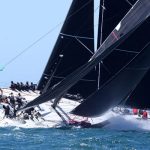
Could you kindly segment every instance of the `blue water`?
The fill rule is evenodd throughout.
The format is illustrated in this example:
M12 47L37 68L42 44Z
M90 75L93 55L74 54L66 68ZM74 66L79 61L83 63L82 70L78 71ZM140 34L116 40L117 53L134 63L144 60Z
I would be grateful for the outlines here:
M0 128L0 150L54 150L106 150L136 150L134 149L141 150L145 150L150 149L150 132L144 131L117 131L113 130L93 129L73 129L69 130L55 129L37 129L5 128Z

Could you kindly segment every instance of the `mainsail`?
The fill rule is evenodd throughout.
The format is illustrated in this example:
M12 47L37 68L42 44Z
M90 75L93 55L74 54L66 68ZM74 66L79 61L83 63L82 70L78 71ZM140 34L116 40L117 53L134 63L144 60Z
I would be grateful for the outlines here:
M72 111L73 114L82 116L91 117L95 117L103 114L104 112L117 105L127 97L137 86L143 78L148 71L150 67L150 58L149 60L150 54L150 42L144 49L144 50L135 57L135 59L125 67L118 73L100 89L90 96L86 101L81 104L76 108Z
M54 87L53 87L49 90L37 98L33 101L27 104L25 107L26 108L34 106L40 104L49 100L56 99L61 96L67 91L83 77L93 69L96 65L110 54L113 50L116 47L124 41L132 33L149 17L150 13L149 8L150 10L150 5L149 0L145 0L141 1L139 0L132 8L113 31L111 33L98 50L87 63L80 67L72 73L69 75L58 84ZM56 105L58 101L55 101L55 103Z
M94 0L83 1L79 0L74 0L71 6L65 21L58 38L51 55L49 59L46 67L39 83L38 88L39 90L43 90L43 92L45 92L63 80L68 75L88 61L94 53ZM97 89L97 70L94 69L93 71L82 79L74 86L66 93L68 93L72 95L80 95L83 97L87 97ZM86 87L86 91L84 90Z

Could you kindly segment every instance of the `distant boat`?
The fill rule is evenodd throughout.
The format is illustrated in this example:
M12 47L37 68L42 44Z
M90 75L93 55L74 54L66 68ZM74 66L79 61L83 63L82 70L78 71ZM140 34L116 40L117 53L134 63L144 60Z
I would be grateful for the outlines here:
M106 82L113 76L133 58L146 45L149 38L142 38L146 39L141 42L140 46L132 50L129 44L131 41L131 44L132 48L136 45L132 43L133 40L135 44L135 38L140 31L136 30L138 27L141 27L146 21L150 14L150 4L149 0L141 0L129 2L130 1L118 1L116 6L115 1L107 2L107 0L100 1L100 5L101 7L99 17L100 22L99 26L98 43L98 50L94 52L94 26L93 22L94 6L94 0L86 2L82 2L79 0L74 0L72 4L69 12L63 27L57 41L49 60L42 76L39 84L37 89L43 89L43 94L25 106L24 109L40 104L49 100L55 101L53 107L55 108L62 97L66 96L68 94L75 95L79 94L84 100L86 103L86 98L97 90L100 90L104 83ZM110 70L107 66L112 67L115 65L114 69ZM115 105L110 105L109 109ZM116 106L120 101L122 100L116 102ZM139 32L134 32L135 30Z

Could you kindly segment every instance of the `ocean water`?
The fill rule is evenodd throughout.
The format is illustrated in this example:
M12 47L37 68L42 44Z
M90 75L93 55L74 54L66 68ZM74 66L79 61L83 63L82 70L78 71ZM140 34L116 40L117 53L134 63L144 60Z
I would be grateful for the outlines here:
M138 131L131 130L125 131L121 130L101 129L41 129L35 128L31 129L15 128L0 128L0 150L146 150L150 149L150 132L148 131L136 130Z

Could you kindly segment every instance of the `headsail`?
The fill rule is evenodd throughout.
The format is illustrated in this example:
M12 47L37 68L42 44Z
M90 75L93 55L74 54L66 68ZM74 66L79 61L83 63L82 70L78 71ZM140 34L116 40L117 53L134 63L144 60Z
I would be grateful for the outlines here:
M60 96L66 92L68 90L75 84L83 77L88 73L101 61L113 51L113 49L123 42L128 36L132 33L149 17L150 13L150 5L149 0L145 0L141 1L138 1L132 8L119 24L121 24L119 31L117 27L116 27L107 38L99 49L88 62L79 68L69 75L57 85L40 96L33 101L29 103L24 107L26 108L31 107L47 101L50 100L54 99Z
M131 63L130 63L118 73L100 89L93 94L84 102L72 111L73 114L83 116L89 117L93 117L101 115L108 110L113 107L117 105L127 97L130 92L134 90L143 78L144 76L148 71L150 67L150 58L149 60L150 54L150 42L143 51L136 56Z
M65 79L67 75L71 73L79 67L87 62L91 57L94 53L94 0L83 1L79 0L73 0L72 4L60 33L54 48L48 62L40 81L38 87L39 90L42 90L46 91L54 86L64 79ZM82 79L74 86L67 92L70 94L79 94L83 96L83 97L87 97L88 96L97 89L97 82L96 77L98 72L94 69L93 71ZM85 93L85 89L86 87L86 91Z

